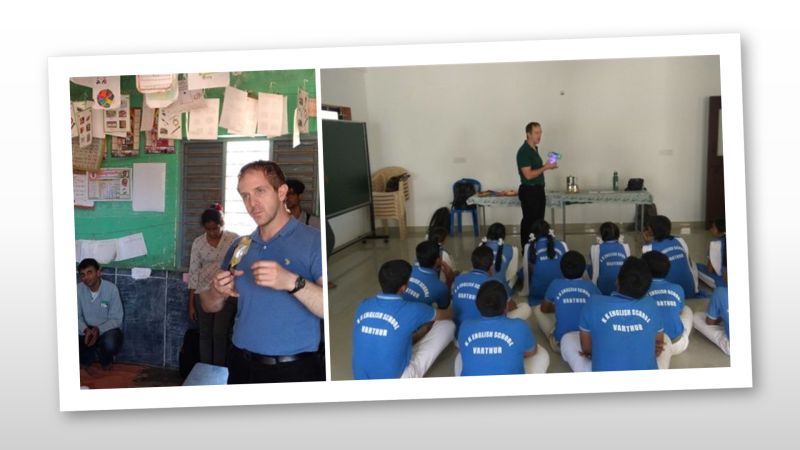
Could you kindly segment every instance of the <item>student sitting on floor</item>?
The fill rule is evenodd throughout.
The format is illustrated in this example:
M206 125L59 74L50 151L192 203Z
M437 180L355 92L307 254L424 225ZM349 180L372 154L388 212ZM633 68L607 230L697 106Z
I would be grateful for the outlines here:
M439 247L441 259L440 270L440 280L451 286L455 277L458 273L456 267L452 258L445 248L444 244L448 236L448 230L443 227L434 227L428 232L427 240L436 242Z
M698 291L698 280L697 267L690 258L687 243L680 237L671 236L671 220L665 216L659 215L651 218L645 227L644 238L646 243L642 249L642 254L652 251L658 251L665 254L669 258L670 264L670 270L665 279L681 286L688 297L696 297L701 295Z
M561 356L574 372L587 371L657 370L656 358L663 350L664 336L661 313L654 299L646 295L653 279L648 264L639 258L629 257L622 266L618 279L618 289L609 296L599 295L591 297L581 312L578 332L567 333L561 340Z
M81 282L77 288L79 345L79 355L81 367L87 369L93 364L95 357L98 357L102 368L106 370L110 370L115 357L121 349L123 341L123 333L121 329L124 316L123 307L118 289L112 282L102 279L99 263L94 259L89 258L81 260L78 267Z
M482 285L478 292L476 303L481 317L464 321L458 334L459 354L456 358L454 370L456 376L497 375L531 373L545 373L549 365L549 354L536 343L534 336L526 321L506 317L507 294L502 282L495 280L489 280Z
M725 286L725 282L722 275L727 269L727 255L725 218L716 220L711 224L710 232L714 238L709 244L709 251L707 265L701 264L697 264L698 272L698 277L713 289L719 286Z
M658 358L659 369L668 369L671 357L685 351L689 344L689 338L692 327L693 314L691 309L685 305L685 295L682 287L664 279L670 268L670 261L663 253L652 251L642 255L642 259L647 263L650 268L653 278L650 288L647 295L654 298L661 311L664 328L665 338L664 350Z
M706 312L698 312L694 314L694 328L719 347L726 355L730 355L729 324L728 299L727 276L727 271L723 272L724 281L724 285L717 287L713 293Z
M618 226L611 222L604 222L600 227L600 237L602 241L592 246L590 250L591 260L591 264L588 268L592 281L599 289L603 295L609 295L615 289L615 285L619 270L625 259L631 255L629 246L620 239L620 231Z
M486 282L493 279L492 274L494 258L489 247L479 246L473 250L471 257L473 270L459 275L453 284L452 299L454 318L457 328L466 320L479 318L480 314L476 304L477 293L481 286ZM517 305L507 293L507 305L506 310L508 317L526 320L530 315L531 307L527 304Z
M492 250L494 259L494 273L492 277L506 286L509 295L513 292L513 288L516 280L518 267L519 251L517 247L505 242L506 232L504 225L500 223L494 223L488 228L486 237L482 239L481 246L486 246Z
M450 303L448 286L443 282L439 280L439 275L437 270L441 265L441 258L438 244L432 241L423 241L417 245L416 249L417 263L413 268L407 289L402 294L405 300L422 302L428 305L436 304L441 309L446 309Z
M455 329L451 310L435 309L431 306L417 301L407 301L400 295L405 289L409 281L412 269L410 264L402 260L391 260L381 266L378 276L383 293L362 301L355 314L353 329L352 368L354 379L401 378L414 378L423 376L446 346L452 341ZM412 334L420 327L433 321L432 329L419 341L412 344Z
M563 277L555 280L551 283L540 306L534 309L534 315L543 333L547 336L551 349L556 352L560 352L560 340L566 333L578 331L578 324L581 310L592 295L601 295L600 290L590 281L582 278L586 266L585 259L581 253L576 251L567 251L560 261L560 267Z
M566 243L560 240L555 239L551 232L550 224L543 220L537 220L532 227L532 238L525 247L525 260L524 269L530 273L525 273L525 278L530 280L530 287L528 297L528 301L531 306L538 305L542 300L552 280L561 278L560 259L568 250Z

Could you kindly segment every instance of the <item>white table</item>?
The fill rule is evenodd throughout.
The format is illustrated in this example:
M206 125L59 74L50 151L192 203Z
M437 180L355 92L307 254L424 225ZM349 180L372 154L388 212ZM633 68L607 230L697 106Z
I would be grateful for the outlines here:
M562 227L564 236L566 236L566 206L576 204L607 203L626 203L633 204L639 207L653 202L653 195L647 191L586 191L575 193L569 193L562 191L548 191L546 195L546 204L551 210L551 222L555 227L555 218L554 211L556 207L560 207L562 211ZM467 204L480 206L484 215L482 223L486 224L484 207L491 206L499 206L520 207L520 202L518 196L498 196L494 195L480 196L476 194L467 199ZM640 225L643 229L644 214L640 214Z

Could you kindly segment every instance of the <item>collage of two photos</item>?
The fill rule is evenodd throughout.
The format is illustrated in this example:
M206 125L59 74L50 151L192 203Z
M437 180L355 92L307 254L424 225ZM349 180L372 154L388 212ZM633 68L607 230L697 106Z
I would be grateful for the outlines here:
M57 260L59 364L62 409L103 409L425 398L435 384L449 397L585 391L585 380L573 372L614 372L595 388L613 391L740 386L749 367L749 318L747 285L745 205L725 203L738 188L724 181L743 177L741 135L741 73L729 68L739 55L738 40L730 36L707 36L689 42L665 37L656 51L636 39L505 43L464 56L442 57L438 47L365 49L355 55L330 52L287 62L269 53L232 54L210 65L199 55L179 55L168 65L141 54L106 72L104 57L53 58L50 64L54 182ZM378 50L393 56L393 65L375 66L365 63ZM404 390L403 382L422 387L422 394ZM73 190L65 189L70 158ZM728 318L728 285L731 289L732 321ZM552 59L553 44L564 54ZM72 135L65 135L68 110Z

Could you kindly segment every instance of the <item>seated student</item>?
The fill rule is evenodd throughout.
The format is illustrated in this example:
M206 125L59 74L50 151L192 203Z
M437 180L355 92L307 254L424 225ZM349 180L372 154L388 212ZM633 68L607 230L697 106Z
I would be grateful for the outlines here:
M647 295L654 298L661 311L664 328L665 338L664 350L658 358L659 369L668 369L671 357L685 351L689 344L689 336L691 332L693 314L691 309L685 305L685 297L683 288L664 279L670 268L670 261L663 253L652 251L642 255L642 259L647 263L650 268L653 278L650 288Z
M543 333L547 336L551 348L556 352L560 352L560 339L568 332L578 331L578 324L581 310L591 296L601 294L600 290L591 281L581 278L586 268L585 259L581 253L576 251L567 251L560 261L560 268L564 278L555 279L551 283L540 306L534 309L534 315Z
M452 285L454 279L457 274L457 270L451 256L444 246L444 244L448 236L448 230L443 227L436 226L431 229L428 234L427 239L437 243L440 250L441 261L440 280L445 282L448 286Z
M496 280L488 280L478 291L476 303L481 316L463 322L458 333L459 354L456 358L454 371L456 376L495 375L533 373L545 373L549 365L549 354L537 344L534 336L526 321L519 319L508 318L505 313L507 302L506 290L502 283Z
M492 269L494 262L494 258L489 247L479 246L473 250L471 257L473 270L459 275L453 284L452 299L454 318L457 327L466 320L479 318L480 314L476 304L477 293L481 286L486 282L492 279ZM530 306L526 304L518 305L506 294L507 304L506 310L508 317L526 320L530 314Z
M658 251L665 254L671 263L669 272L665 278L666 280L680 285L688 297L695 297L701 295L698 291L698 279L697 268L690 258L687 243L680 237L671 236L671 220L665 216L659 215L651 218L645 227L644 238L646 243L642 249L642 254L652 251Z
M422 241L416 248L417 264L413 268L407 289L402 294L404 298L409 301L418 301L430 305L435 304L441 309L446 309L450 303L448 286L443 282L439 280L439 275L437 270L441 265L441 258L438 244L431 241Z
M719 347L726 355L730 355L729 320L728 302L727 271L723 273L724 280L724 285L718 286L713 293L706 312L698 312L694 314L694 328Z
M486 246L492 250L494 259L494 271L493 278L505 284L509 295L513 292L513 287L517 276L519 252L516 246L504 242L506 231L504 225L500 223L493 223L487 231L486 237L482 239L482 246Z
M656 357L662 352L664 335L660 311L654 299L646 295L653 278L648 265L640 258L628 257L622 266L618 279L618 289L609 296L600 295L591 297L581 312L578 332L567 333L561 340L561 355L574 372L585 371L657 370Z
M533 223L531 239L525 247L524 258L527 263L523 265L525 272L525 279L529 279L530 287L528 297L528 301L531 306L538 305L542 300L552 280L561 278L560 263L561 256L569 250L565 242L555 239L551 233L550 225L545 220L539 220Z
M603 241L591 246L590 250L591 260L591 266L589 266L589 274L592 280L602 293L604 295L610 295L615 288L616 280L621 266L625 259L631 255L629 246L620 239L620 231L618 226L611 222L604 222L600 227L600 236Z
M722 275L727 269L726 227L724 218L715 220L711 225L710 232L714 238L709 244L709 251L707 264L697 264L698 272L698 277L713 289L719 286L725 286L725 282Z
M112 282L102 279L99 264L95 259L88 258L81 261L78 266L81 282L77 287L79 344L79 351L80 365L85 368L89 368L97 355L102 368L110 371L114 358L122 348L123 336L121 328L124 315L123 308L118 289Z
M438 310L421 302L405 300L400 294L404 291L409 281L412 269L410 264L402 260L391 260L381 266L378 277L382 293L361 302L354 317L353 335L352 368L354 379L401 378L422 377L447 345L452 341L455 329L451 310ZM429 322L433 322L431 329L421 340L412 345L412 334L419 328Z

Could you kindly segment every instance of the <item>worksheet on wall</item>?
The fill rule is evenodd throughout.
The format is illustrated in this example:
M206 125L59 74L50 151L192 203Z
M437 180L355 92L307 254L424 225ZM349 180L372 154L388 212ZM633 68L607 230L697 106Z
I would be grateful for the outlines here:
M182 139L182 113L179 112L174 114L165 109L159 109L158 116L158 130L157 134L159 139Z
M129 132L131 128L130 113L130 95L122 95L118 108L105 110L104 127L106 133L125 133Z
M139 163L133 165L133 202L132 207L133 211L165 212L165 195L166 163Z
M88 175L85 171L81 173L73 173L73 190L74 206L88 208L94 207L94 202L89 200L88 199Z
M230 76L228 72L222 72L220 73L191 73L187 74L188 84L188 89L203 89L210 88L227 87L230 82Z
M132 235L127 236L116 239L116 254L115 261L121 261L147 255L147 250L145 241L142 233L137 233Z
M232 134L244 136L252 136L256 134L257 122L257 118L258 100L248 96L245 100L244 107L236 123L232 124L228 129L229 133Z
M168 90L173 84L177 74L152 74L148 75L136 75L136 88L141 94L162 92Z
M120 87L120 76L105 76L103 77L91 77L91 85L93 92L93 108L102 110L118 108L122 95Z
M269 137L282 136L283 124L286 119L286 97L282 95L267 93L259 93L258 98L257 121L257 133L265 135ZM288 120L287 124L288 129Z
M185 112L205 108L205 103L204 92L202 89L192 90L188 88L188 81L184 79L178 81L179 93L177 100L167 108L168 112L173 113Z
M230 130L235 130L241 127L246 120L248 109L248 92L229 86L225 88L225 92L219 124L219 126Z
M219 99L206 99L206 107L201 109L196 109L189 112L189 116L188 139L193 140L207 139L208 140L216 140L218 135Z

